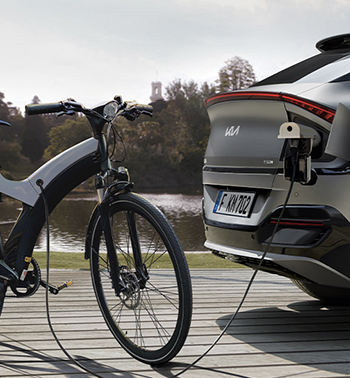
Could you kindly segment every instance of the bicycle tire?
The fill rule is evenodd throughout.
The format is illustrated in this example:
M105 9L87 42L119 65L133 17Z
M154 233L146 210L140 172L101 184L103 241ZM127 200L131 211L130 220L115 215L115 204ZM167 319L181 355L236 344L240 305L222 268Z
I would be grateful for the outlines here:
M7 287L4 283L0 283L0 315L1 315L4 303Z
M160 210L144 198L134 193L119 194L112 200L109 209L114 239L122 278L127 282L130 289L130 293L116 295L112 286L109 271L109 262L104 253L106 250L100 217L98 210L91 221L91 230L90 261L92 281L99 307L110 330L121 346L132 356L142 362L152 365L161 365L173 359L183 346L189 331L192 313L192 291L190 275L186 259L178 239L169 222ZM149 278L143 286L139 285L137 279L126 214L135 214L138 234L142 253L142 261L147 270ZM169 264L170 269L163 270L155 269L160 259Z

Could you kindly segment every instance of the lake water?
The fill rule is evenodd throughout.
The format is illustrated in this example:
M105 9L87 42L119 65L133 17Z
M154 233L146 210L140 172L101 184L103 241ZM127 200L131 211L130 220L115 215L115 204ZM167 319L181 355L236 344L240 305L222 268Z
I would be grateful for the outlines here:
M57 206L50 217L50 246L52 251L69 252L83 252L85 240L86 230L90 215L96 205L96 195L69 195ZM185 251L204 251L204 231L201 213L201 203L202 197L199 193L193 194L165 193L150 194L148 193L140 193L160 208L169 220L178 236ZM21 209L21 203L6 197L0 205L0 232L5 241ZM36 245L35 250L42 251L46 250L46 233L43 231L39 237Z

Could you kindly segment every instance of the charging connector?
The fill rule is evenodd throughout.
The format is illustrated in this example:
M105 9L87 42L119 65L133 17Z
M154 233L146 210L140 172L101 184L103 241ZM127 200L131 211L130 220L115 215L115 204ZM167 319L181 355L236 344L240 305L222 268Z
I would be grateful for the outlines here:
M309 127L299 125L294 122L285 122L280 127L280 131L278 137L280 139L285 139L287 144L284 149L285 155L283 158L283 163L284 177L289 180L291 180L293 174L294 166L298 167L295 174L295 181L299 182L302 184L306 184L310 183L312 177L311 162L311 154L313 147L317 146L321 139L319 134L313 129Z

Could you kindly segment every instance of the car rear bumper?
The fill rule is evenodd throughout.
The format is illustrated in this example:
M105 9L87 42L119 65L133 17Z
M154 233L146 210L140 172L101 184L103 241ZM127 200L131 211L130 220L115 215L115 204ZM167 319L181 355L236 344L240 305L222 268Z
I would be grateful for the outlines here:
M281 274L288 277L298 279L306 279L309 281L323 285L350 289L350 278L329 266L310 257L286 255L268 252L265 257L260 270ZM239 249L206 241L204 246L216 254L229 260L252 267L256 267L259 263L263 254L263 251L256 251Z

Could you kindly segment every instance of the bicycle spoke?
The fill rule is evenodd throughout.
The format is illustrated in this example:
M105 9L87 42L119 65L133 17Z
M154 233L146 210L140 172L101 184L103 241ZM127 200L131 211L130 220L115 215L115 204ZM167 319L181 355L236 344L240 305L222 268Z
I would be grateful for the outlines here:
M177 292L168 292L163 289L164 288L160 289L157 288L151 283L150 282L146 288L148 291L152 291L160 295L161 296L169 303L175 308L178 309L178 305L176 305L176 303L178 304L179 303L178 299L176 300L171 299L167 294L171 293L173 296L177 296ZM175 286L173 287L177 289L177 287Z
M144 310L146 311L154 326L157 331L160 340L162 340L166 335L168 340L171 336L170 334L165 327L163 327L156 314L152 305L152 302L149 296L147 291L144 291L145 302L143 301L141 302L143 305Z

